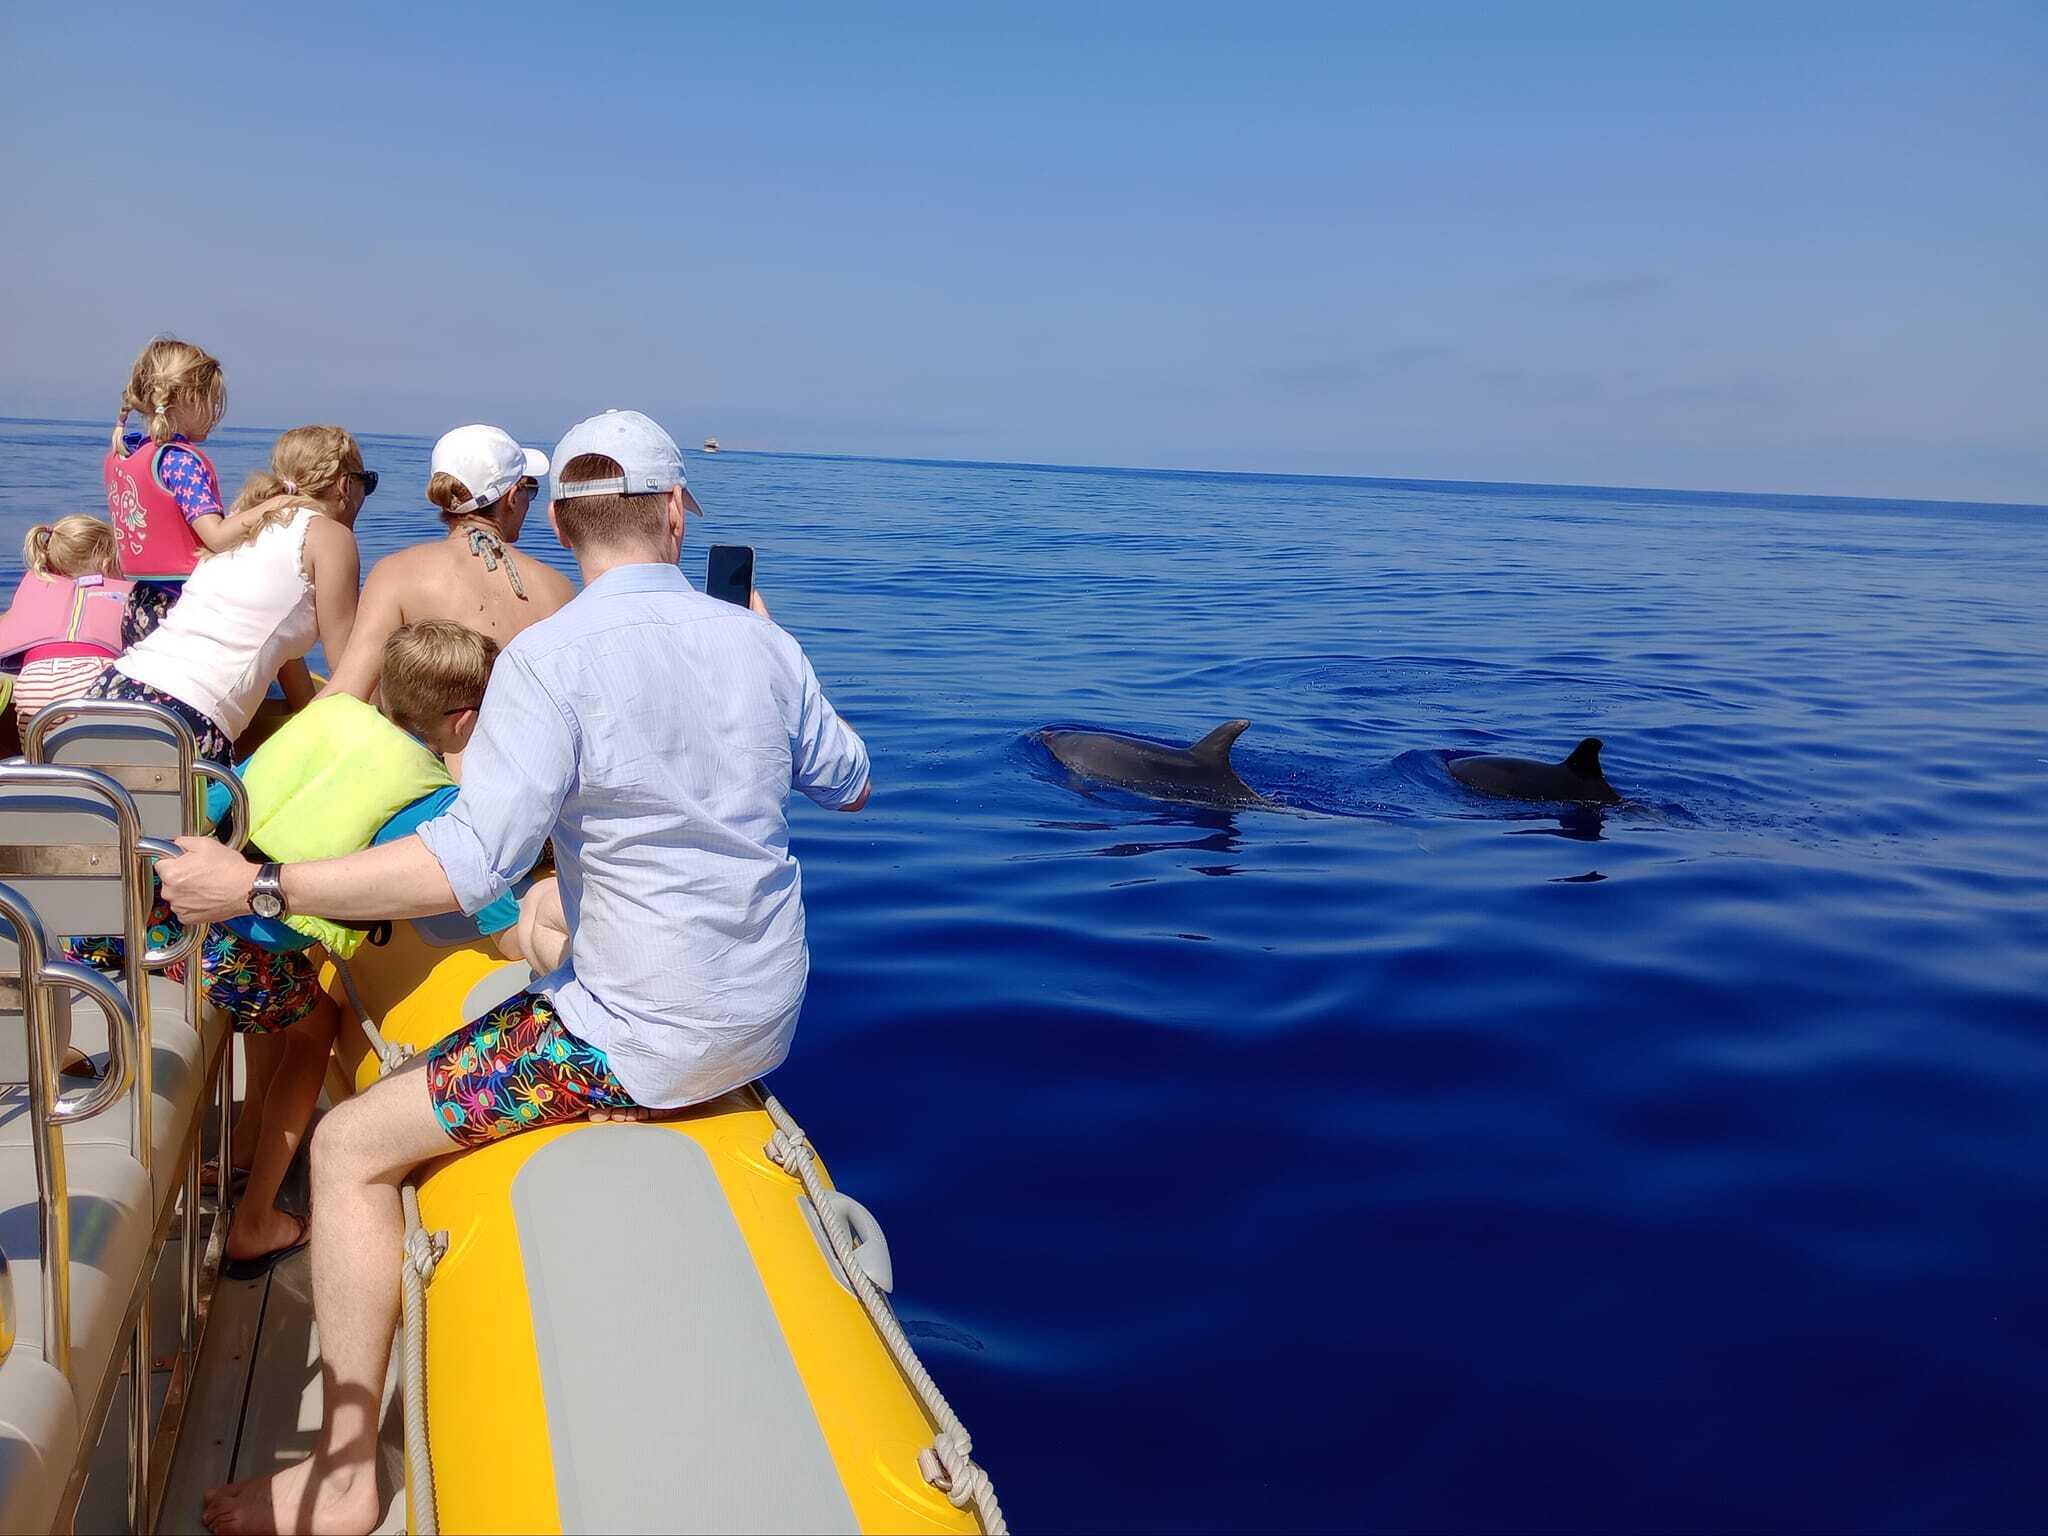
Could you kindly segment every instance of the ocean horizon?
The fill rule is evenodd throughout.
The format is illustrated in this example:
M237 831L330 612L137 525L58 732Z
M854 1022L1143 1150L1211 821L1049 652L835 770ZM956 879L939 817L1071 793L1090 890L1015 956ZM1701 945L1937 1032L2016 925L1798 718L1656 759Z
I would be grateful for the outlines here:
M947 458L912 455L859 454L725 445L722 441L715 455L706 455L697 443L683 443L686 459L732 455L855 463L882 463L944 468L1050 471L1081 474L1161 476L1361 485L1429 493L1490 493L1520 495L1592 496L1605 499L1678 498L1705 503L1743 504L1762 497L1790 509L1823 510L1947 508L1998 513L2019 512L2048 515L2048 503L1917 497L1882 497L1757 489L1696 488L1542 481L1465 480L1266 470L1234 470L1165 466L1074 464L1052 461ZM111 429L112 421L0 414L0 423ZM433 444L434 435L390 432L358 433L363 440L386 440ZM275 437L288 427L223 425L215 434L239 433ZM520 438L546 450L551 447L559 432L545 438Z

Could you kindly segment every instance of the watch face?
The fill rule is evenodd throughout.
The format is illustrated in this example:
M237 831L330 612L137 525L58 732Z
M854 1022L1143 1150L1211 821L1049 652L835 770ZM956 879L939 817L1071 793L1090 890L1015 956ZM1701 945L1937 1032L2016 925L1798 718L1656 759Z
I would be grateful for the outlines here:
M255 915L267 919L274 919L281 915L284 903L277 897L266 893L258 893L251 897L251 907Z

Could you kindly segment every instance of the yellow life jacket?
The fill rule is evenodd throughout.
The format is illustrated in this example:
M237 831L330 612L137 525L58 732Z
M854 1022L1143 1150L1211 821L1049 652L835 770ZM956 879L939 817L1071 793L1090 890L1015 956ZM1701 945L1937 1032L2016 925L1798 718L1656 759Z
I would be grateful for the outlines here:
M409 733L387 720L377 709L349 695L337 694L316 701L295 715L256 752L241 771L251 810L249 841L278 863L325 859L363 850L392 816L416 800L454 783L438 757ZM355 955L366 933L320 917L293 913L283 919L288 927L321 943L342 959Z

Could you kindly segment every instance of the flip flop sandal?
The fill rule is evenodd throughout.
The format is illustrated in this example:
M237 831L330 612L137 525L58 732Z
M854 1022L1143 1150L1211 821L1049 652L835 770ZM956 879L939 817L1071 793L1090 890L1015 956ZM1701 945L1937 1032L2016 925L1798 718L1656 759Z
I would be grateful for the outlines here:
M307 1248L310 1237L310 1218L301 1216L293 1218L299 1223L299 1239L288 1246L248 1258L225 1260L221 1273L225 1279L238 1282L259 1280L270 1274L280 1263Z

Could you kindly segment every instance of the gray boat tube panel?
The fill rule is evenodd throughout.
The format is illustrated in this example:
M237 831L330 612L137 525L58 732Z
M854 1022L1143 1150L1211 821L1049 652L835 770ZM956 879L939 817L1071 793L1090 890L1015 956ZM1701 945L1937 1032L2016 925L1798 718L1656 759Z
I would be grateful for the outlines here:
M692 1139L658 1127L610 1124L573 1131L535 1153L513 1180L511 1193L530 1301L563 1531L855 1532L859 1527L750 1251L704 1149Z

